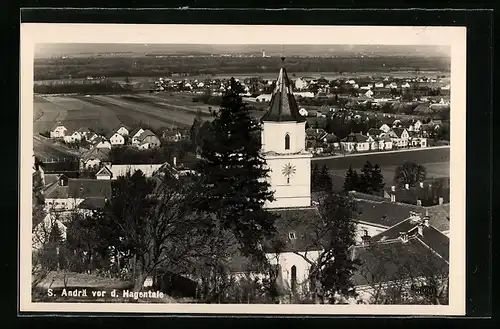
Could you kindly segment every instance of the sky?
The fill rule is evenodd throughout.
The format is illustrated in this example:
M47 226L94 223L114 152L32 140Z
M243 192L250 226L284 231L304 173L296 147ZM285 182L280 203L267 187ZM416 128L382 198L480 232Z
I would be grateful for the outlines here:
M392 55L399 56L416 56L420 57L433 56L450 57L450 48L446 46L422 45L395 46L359 45L239 45L220 45L168 44L85 44L81 43L61 44L52 43L50 44L37 44L35 47L35 58L67 56L83 54L127 53L144 54L150 53L175 54L217 54L246 53L262 53L265 49L266 55L275 56L313 56L329 55L334 56L350 55L358 53L372 53L382 56Z

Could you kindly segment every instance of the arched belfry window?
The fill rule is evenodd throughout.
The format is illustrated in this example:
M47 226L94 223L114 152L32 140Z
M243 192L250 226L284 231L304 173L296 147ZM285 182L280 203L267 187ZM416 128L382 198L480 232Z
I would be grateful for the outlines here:
M285 150L289 150L290 148L290 137L288 133L285 136Z
M294 264L291 268L291 289L294 294L296 292L297 280L297 269L295 265Z

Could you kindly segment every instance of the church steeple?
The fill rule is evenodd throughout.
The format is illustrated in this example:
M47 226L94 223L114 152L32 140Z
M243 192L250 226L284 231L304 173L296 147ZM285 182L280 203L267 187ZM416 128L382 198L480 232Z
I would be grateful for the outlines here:
M300 114L298 108L291 86L291 84L284 66L284 62L285 58L281 56L282 64L276 83L276 86L273 92L268 111L261 119L261 121L290 122L304 122L305 118Z

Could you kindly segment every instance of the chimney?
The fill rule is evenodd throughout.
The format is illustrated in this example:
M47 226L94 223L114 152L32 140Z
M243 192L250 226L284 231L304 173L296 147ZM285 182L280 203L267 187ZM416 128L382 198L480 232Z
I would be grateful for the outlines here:
M395 192L393 191L395 191L395 186L393 186L395 185L391 186L391 191Z
M422 200L418 199L417 202L417 206L422 206Z
M418 234L421 236L423 236L423 226L425 226L421 223L419 223L417 227L418 231Z
M177 160L175 156L173 158L173 166L176 167L177 163L177 161L175 160Z
M409 190L409 184L407 184L409 183L405 184L405 189L408 190Z
M424 183L422 182L418 183L420 184L420 188L424 188Z
M399 232L399 236L400 240L404 243L408 242L408 236L407 232Z
M444 201L443 198L444 197L439 197L439 205L442 205Z
M430 223L429 225L429 216L425 215L427 216L424 216L423 221L424 226L429 227Z

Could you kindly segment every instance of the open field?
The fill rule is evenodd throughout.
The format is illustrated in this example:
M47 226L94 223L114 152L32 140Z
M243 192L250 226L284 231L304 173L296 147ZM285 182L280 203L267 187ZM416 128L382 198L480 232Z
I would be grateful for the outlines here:
M37 134L51 129L56 121L60 121L70 130L77 129L84 126L98 130L102 129L106 132L110 132L120 124L124 124L133 127L143 123L155 129L159 129L172 126L189 127L192 123L199 108L203 113L203 119L210 120L209 105L193 102L191 97L167 93L155 94L143 93L145 94L115 95L99 95L77 96L72 95L62 96L35 96L34 103L34 132ZM259 118L264 112L255 111L254 115Z

